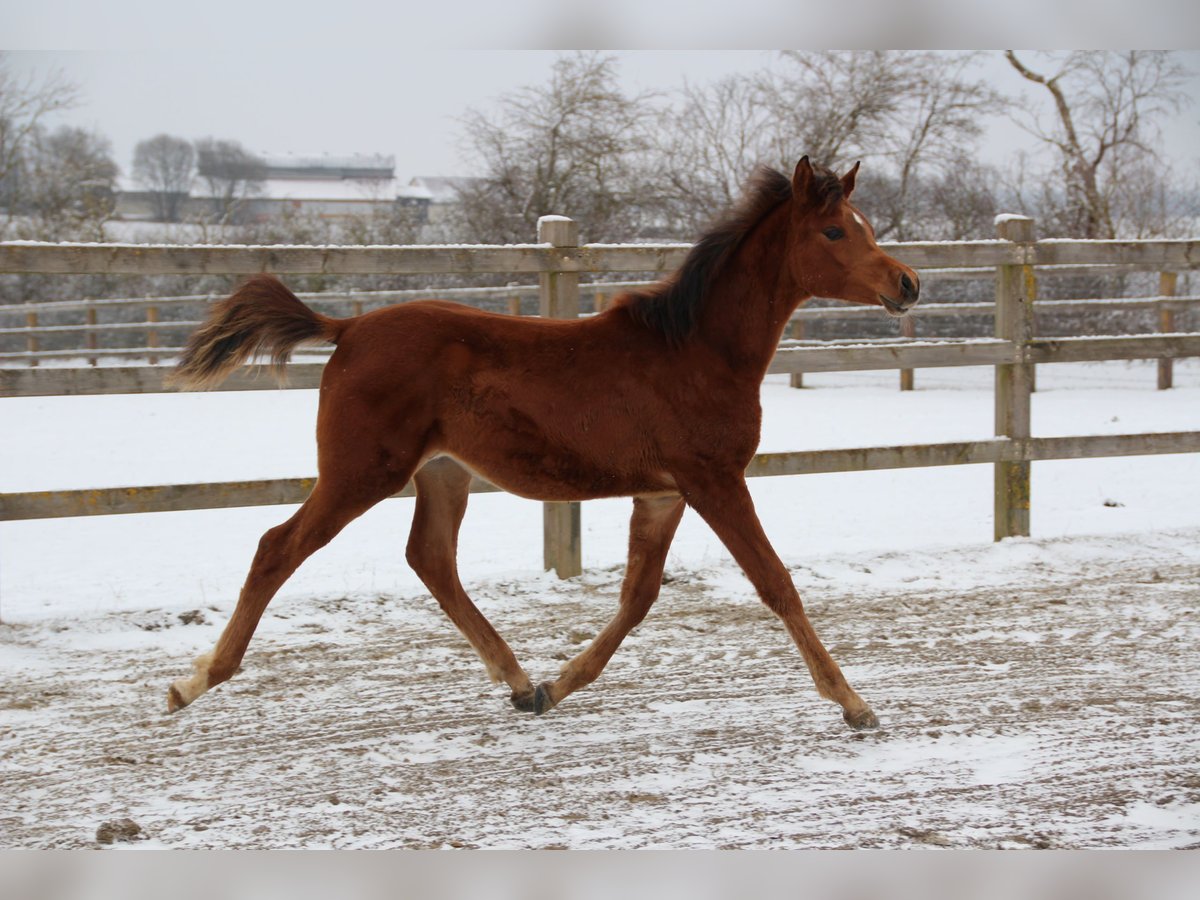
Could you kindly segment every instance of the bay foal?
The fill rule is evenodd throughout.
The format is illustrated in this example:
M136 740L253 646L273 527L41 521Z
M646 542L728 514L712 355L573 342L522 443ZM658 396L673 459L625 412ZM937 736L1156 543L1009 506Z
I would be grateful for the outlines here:
M263 535L231 620L212 651L194 662L194 674L171 685L167 706L176 711L235 673L267 603L303 560L334 537L348 522L414 480L417 498L406 558L497 681L506 682L516 709L542 714L597 677L628 632L640 622L658 595L667 551L686 505L695 509L726 545L763 600L785 623L821 695L840 705L852 729L876 728L876 716L848 683L814 631L786 568L764 535L743 476L761 434L760 386L789 317L802 301L815 295L880 306L890 315L903 315L918 301L918 275L879 249L867 220L851 203L858 165L840 178L802 158L791 178L764 168L753 176L743 201L697 243L675 276L647 289L626 293L601 315L573 321L507 317L441 301L412 302L341 320L314 313L272 275L254 276L216 307L186 347L175 377L186 388L209 388L258 353L282 367L296 346L316 341L337 344L323 372L317 421L318 481L296 515ZM472 472L516 495L542 500L572 501L619 496L633 497L628 564L616 616L586 649L564 666L557 680L534 684L505 642L464 592L456 567L457 538Z

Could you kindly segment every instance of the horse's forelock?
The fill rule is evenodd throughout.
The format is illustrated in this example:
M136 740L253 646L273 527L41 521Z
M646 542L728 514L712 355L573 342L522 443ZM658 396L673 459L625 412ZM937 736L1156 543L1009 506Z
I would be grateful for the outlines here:
M832 209L844 196L844 190L841 180L835 173L821 166L813 166L814 175L813 192L818 202L821 211L826 212Z

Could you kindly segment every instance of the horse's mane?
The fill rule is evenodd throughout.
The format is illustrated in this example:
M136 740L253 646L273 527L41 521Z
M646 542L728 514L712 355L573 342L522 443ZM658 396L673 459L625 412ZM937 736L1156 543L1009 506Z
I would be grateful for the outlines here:
M792 181L781 172L767 166L758 166L749 178L740 201L719 218L694 246L677 272L669 278L646 288L630 292L622 304L636 320L664 336L670 345L678 346L691 336L694 331L711 285L735 250L768 213L792 197ZM836 175L820 166L814 166L814 191L825 207L842 197L842 185Z

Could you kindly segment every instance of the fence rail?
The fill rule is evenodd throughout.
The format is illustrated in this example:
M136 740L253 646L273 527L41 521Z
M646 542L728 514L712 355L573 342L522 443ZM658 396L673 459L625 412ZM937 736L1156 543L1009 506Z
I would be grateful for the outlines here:
M1030 220L1010 219L999 224L1000 241L882 245L897 258L918 269L934 268L947 278L996 278L996 304L948 304L925 307L925 315L994 314L997 335L990 339L823 342L784 341L771 364L772 373L820 372L978 365L996 366L996 439L982 441L760 454L746 472L750 477L967 464L993 464L996 472L995 517L997 538L1029 534L1030 464L1036 460L1200 452L1200 431L1048 438L1031 435L1029 412L1035 363L1158 358L1161 367L1177 357L1200 356L1200 334L1172 332L1172 313L1200 301L1200 297L1175 297L1173 272L1200 268L1200 241L1035 241ZM498 247L200 247L0 243L0 271L57 274L246 274L263 271L291 274L537 273L539 286L436 291L439 296L468 296L489 292L530 297L536 289L540 315L564 318L579 316L581 293L611 291L643 282L580 284L583 273L663 272L678 266L688 248L683 245L578 245L574 222L553 217L539 224L539 244ZM0 494L0 520L298 503L312 490L312 477L270 480ZM0 369L0 397L161 392L168 369L153 366ZM1160 296L1120 300L1036 301L1035 271L1043 265L1052 274L1143 269L1162 272ZM1113 308L1158 308L1163 334L1039 339L1033 332L1034 311L1094 309L1098 303ZM545 514L545 563L565 578L581 571L579 504L548 503ZM154 338L179 323L153 322L98 326L90 320L86 326L41 326L34 320L7 333L25 333L29 339L76 329L93 339L98 330L139 330ZM205 299L196 295L186 298L29 304L40 310L159 304ZM323 363L301 362L288 366L288 387L317 387ZM90 346L87 351L59 351L81 356L136 354L166 357L178 351L171 347L101 349ZM326 301L394 302L429 292L394 291L339 295ZM249 367L225 383L227 390L259 390L276 386ZM876 313L847 308L802 310L796 321ZM494 487L476 478L472 491L494 491ZM0 312L35 313L23 306L0 307Z

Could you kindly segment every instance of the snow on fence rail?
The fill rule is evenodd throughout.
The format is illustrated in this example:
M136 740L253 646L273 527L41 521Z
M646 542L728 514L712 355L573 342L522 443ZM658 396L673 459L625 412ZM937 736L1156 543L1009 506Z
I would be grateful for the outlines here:
M951 271L956 278L989 268L996 279L995 339L923 341L783 342L769 371L779 373L980 365L996 366L996 439L984 441L761 454L750 463L749 477L983 463L995 465L995 538L1029 534L1030 464L1035 460L1200 452L1200 432L1037 438L1030 434L1030 401L1035 363L1200 357L1200 333L1038 339L1033 335L1034 266L1048 264L1072 271L1131 266L1164 272L1159 297L1116 304L1180 305L1198 299L1173 297L1173 271L1200 268L1200 241L1033 241L1033 221L1017 217L997 223L1000 241L883 245L890 253L913 267ZM539 314L564 319L580 315L580 273L665 272L680 264L686 245L578 245L575 222L559 218L539 223L540 244L519 246L375 247L201 247L0 243L0 272L183 274L245 274L264 271L288 274L538 273ZM312 488L312 478L0 494L0 520L299 503ZM0 397L151 392L164 391L162 367L0 369ZM545 514L545 566L566 578L581 572L579 503L546 503ZM290 388L317 387L323 364L296 363L287 368ZM255 390L275 387L248 367L228 380L226 390ZM955 313L987 311L982 304L955 304ZM1042 301L1063 308L1108 301ZM495 487L475 478L472 491L494 491ZM819 319L832 311L812 310Z

